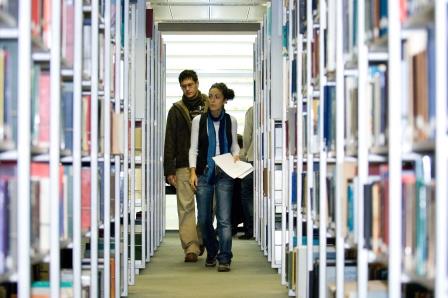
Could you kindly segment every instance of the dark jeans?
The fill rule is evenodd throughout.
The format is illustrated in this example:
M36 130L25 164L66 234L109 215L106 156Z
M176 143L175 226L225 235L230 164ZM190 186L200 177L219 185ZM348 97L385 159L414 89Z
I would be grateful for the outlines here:
M241 197L243 213L244 228L246 236L253 236L253 203L254 199L253 182L253 172L248 175L242 179L241 186Z
M217 171L216 180L216 185L211 185L207 183L205 175L198 176L198 183L196 196L198 212L198 221L202 234L203 242L207 250L208 256L217 256L218 263L230 263L233 256L232 251L232 234L231 211L232 205L233 179L221 171ZM216 233L213 224L212 210L213 206L213 196L214 192L216 199L216 210L218 242Z

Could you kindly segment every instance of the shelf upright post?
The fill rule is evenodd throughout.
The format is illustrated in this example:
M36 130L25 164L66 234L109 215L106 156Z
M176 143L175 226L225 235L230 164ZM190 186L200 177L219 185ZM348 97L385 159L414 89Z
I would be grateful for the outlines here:
M397 111L401 111L401 58L400 9L400 3L396 1L388 1L388 49L389 53L388 68L388 108L389 132L388 136L389 150L388 162L389 166L389 237L393 241L389 241L388 251L389 255L388 266L389 264L388 279L388 296L391 298L401 297L401 265L402 261L401 250L401 200L395 198L401 198L401 139L401 119L397 115Z
M130 125L130 162L131 166L130 177L130 248L130 267L129 284L134 286L135 282L135 212L135 123L136 119L135 110L136 101L135 98L136 94L135 85L135 70L136 72L135 64L136 46L135 48L136 32L136 4L131 4L131 42L130 46L131 50L131 56L129 61L131 74L130 85L130 95L129 97L130 101L129 105L131 118Z
M289 160L287 157L288 154L286 150L287 130L286 131L287 114L289 106L290 93L289 82L289 73L288 69L290 68L289 58L283 54L282 61L283 82L282 91L282 95L283 107L281 115L282 143L282 202L281 207L282 215L281 226L282 224L281 237L281 281L282 285L287 285L286 276L286 243L289 242L286 236L287 228L286 215L290 197L289 195L289 178L290 176L289 171L290 167ZM291 1L287 7L282 7L282 13L283 19L281 21L283 27L290 14ZM290 51L291 40L290 36L291 30L288 29L289 34L288 39L288 54Z
M358 187L356 191L357 197L356 223L357 227L357 270L358 274L357 279L357 285L358 297L367 297L368 266L367 251L364 247L364 197L363 186L367 183L368 175L368 148L366 134L367 134L366 109L365 110L367 76L368 70L368 59L367 55L368 51L365 41L365 1L358 1L358 10L354 13L358 14L357 44L358 52L358 115L357 119L358 123Z
M298 96L297 107L297 128L297 176L297 226L297 248L302 246L303 229L303 225L302 202L301 198L303 190L302 179L301 179L303 171L303 148L306 144L303 144L303 104L304 100L302 92L302 68L304 65L302 57L303 57L303 36L300 32L300 16L299 18L300 10L300 5L297 9L297 30L298 34L297 43L297 92ZM296 294L300 291L296 290ZM298 274L295 275L298 277Z
M115 260L115 291L116 295L120 295L121 291L121 230L120 189L120 156L115 154L115 161L114 165L115 169L115 221L114 226ZM115 82L115 113L118 114L121 112L121 82L123 78L121 76L121 37L121 2L117 1L115 9ZM127 135L123 134L124 138Z
M151 152L153 151L151 146L152 134L152 127L153 123L151 117L151 109L152 105L151 96L152 91L151 87L151 83L150 79L152 75L151 72L151 39L147 37L145 42L146 48L146 92L146 115L147 123L146 127L148 136L143 143L146 144L146 149L145 153L146 159L146 166L143 171L150 173L153 173L151 166L152 165ZM146 231L147 235L146 256L145 261L148 262L150 261L151 251L151 245L150 243L152 238L151 235L151 208L152 184L151 178L152 176L148 174L146 177L146 186L145 190L146 196Z
M50 285L52 298L58 298L60 290L60 234L59 230L60 222L59 214L60 202L59 166L60 160L60 118L61 96L61 1L54 1L51 6L52 11L51 28L50 73L51 102L50 109L50 195L51 208L50 235Z
M329 122L329 119L324 119L323 107L325 106L324 87L326 85L325 66L324 58L325 56L325 35L322 33L327 29L326 18L327 9L326 6L326 1L321 1L319 9L319 18L320 24L319 28L320 32L319 37L319 92L319 107L320 105L319 114L319 157L320 155L319 164L319 228L319 294L320 298L325 298L327 293L326 288L326 279L327 255L326 251L327 245L327 211L328 213L327 198L326 180L327 170L327 154L325 146L323 129L325 120Z
M306 195L307 205L306 211L307 233L306 241L307 249L307 272L312 271L313 267L313 223L311 203L311 191L314 186L313 179L313 171L314 165L312 145L313 134L313 121L312 104L314 99L313 96L313 90L311 73L312 65L311 66L312 48L311 44L313 41L313 27L312 4L312 0L307 0L306 8L307 8L306 14L307 24L306 38L307 46L306 44L307 57L306 66L307 70L306 72L307 76L306 80L307 106L307 119L306 128L308 137L306 146L307 148L307 188L304 190ZM307 275L307 294L309 291L309 279Z
M297 254L296 263L296 285L300 284L299 283L299 263L299 249L303 248L302 240L304 235L303 227L302 196L303 191L302 176L304 166L303 149L305 145L303 142L303 121L304 113L303 108L304 100L302 83L303 79L302 67L304 67L303 54L304 49L303 46L303 35L300 31L300 11L301 7L298 2L296 12L297 26L296 30L298 34L297 41L297 80L296 78L297 85L297 116L296 120L297 126L296 125L297 135L297 178L296 176L297 189L297 244L295 248ZM300 297L301 291L296 286L296 297Z
M269 95L269 91L271 87L270 80L266 80L265 85L263 97L261 104L265 107L263 123L263 135L267 137L262 140L264 141L263 146L264 150L263 163L263 168L267 171L267 177L271 171L269 158L270 154L270 149L267 135L268 136L270 132L270 124L269 120L270 114ZM267 199L263 201L264 224L263 231L263 237L262 241L265 255L267 255L268 261L272 261L271 260L270 240L268 230L269 232L270 208L270 203L268 199L270 190L268 189L270 184L266 183L266 191L265 195ZM270 48L271 38L269 34L270 32L270 27L272 22L268 22L269 18L267 18L265 29L265 35L263 49L266 66L264 69L264 77L267 78L270 73L270 64L268 58L266 58L270 56ZM270 15L272 13L272 7L268 6Z
M163 89L162 78L164 74L164 67L162 53L164 53L164 44L163 46L160 32L157 32L158 39L157 40L159 48L159 75L157 76L158 80L159 92L159 99L164 97ZM159 236L158 247L162 240L164 232L164 227L165 219L163 211L165 210L164 205L165 200L162 196L162 192L158 191L160 211L159 213L160 215ZM161 105L157 105L157 113L158 117L157 126L160 120L160 115L162 110L160 106ZM160 149L157 145L158 151L157 149L158 164L161 156Z
M99 73L99 63L98 59L99 55L99 0L92 0L92 11L91 16L92 20L91 33L92 56L91 73L91 153L91 226L90 247L91 253L90 258L91 270L90 297L99 297L98 276L99 271L98 268L99 259L98 261L98 220L99 209L98 186L98 109Z
M260 80L258 75L259 71L259 64L260 54L259 52L260 30L259 30L256 37L253 48L254 58L254 63L253 76L255 87L253 106L254 106L253 126L254 132L253 131L254 141L254 169L255 173L260 173L258 166L258 145L259 147L258 138L258 116L257 101L259 94L259 86ZM259 242L259 230L258 226L259 218L259 194L260 190L259 179L259 174L254 174L254 189L255 187L254 195L253 218L254 219L253 226L253 234L257 242Z
M30 189L30 180L31 138L30 134L31 110L31 72L31 1L23 0L19 2L19 10L18 29L19 33L18 42L18 76L17 81L20 77L20 88L18 88L18 118L18 140L17 149L19 158L18 159L17 179L18 185L17 206L20 206L21 214L24 216L17 217L18 237L18 251L17 255L18 259L18 298L30 298L31 276L30 243L31 210Z
M162 210L163 214L162 218L163 218L162 232L163 238L166 234L166 216L163 215L166 213L166 207L165 192L163 174L163 141L161 141L159 147L159 157L158 161L159 167L159 186L161 190L160 193L163 204L163 208ZM166 96L166 52L167 54L166 48L167 48L165 43L163 43L163 39L160 39L163 47L162 67L163 67L162 77L163 79L162 83L162 88L163 96L158 100L163 100ZM165 114L166 114L165 105L160 102L159 101L161 109L158 115L159 115L158 121L159 125L159 130L160 134L158 135L163 135Z
M342 298L344 294L344 239L342 233L343 224L342 221L341 197L344 190L342 190L344 158L344 108L344 75L343 46L343 0L337 0L336 3L336 179L335 208L336 230L336 287L337 289L336 298Z
M160 75L159 66L160 68L158 57L160 57L160 50L158 44L159 36L155 30L154 46L154 71L155 75L154 80L154 96L155 94L154 103L154 119L157 119L157 106L155 103L160 94L159 92L159 88L157 79ZM155 231L154 248L156 251L159 244L160 236L160 199L159 194L155 193L154 198L154 208L155 222L154 227ZM154 163L157 164L157 153L158 152L154 151L155 157ZM158 144L154 141L154 145Z
M151 130L151 134L150 138L154 140L156 127L155 124L156 123L154 110L155 108L155 65L154 61L155 51L155 33L150 40L150 79L149 77L150 83L150 108ZM156 227L155 220L155 214L156 210L155 208L156 194L154 182L154 177L150 184L150 221L151 225L150 230L150 256L154 256L155 246L155 234L156 236L155 227ZM155 169L156 159L155 150L150 150L150 172L154 172L156 168ZM152 145L150 149L153 149Z
M447 130L446 132L447 122L446 118L447 112L447 88L446 84L447 72L447 9L447 5L446 1L435 1L435 41L436 47L435 52L436 70L436 139L435 143L436 161L436 233L436 251L435 294L436 298L447 297L448 293L447 282L447 237L445 228L448 224L446 215L448 210L446 198L447 196L447 162L448 158L446 149L448 144L447 139Z
M81 267L82 252L81 247L81 187L81 160L82 118L82 67L83 39L82 35L83 27L83 0L74 0L74 56L73 71L74 77L73 120L73 255L72 259L73 265L73 293L76 298L81 297L81 292L82 288L81 279L82 272Z
M129 49L130 45L129 42L130 38L129 33L129 0L124 0L124 77L123 79L124 83L124 128L124 161L123 165L124 181L123 185L124 189L123 210L123 223L124 221L123 230L123 288L122 295L127 296L128 294L128 282L129 278L128 267L129 261L128 263L129 225L129 188L128 184L129 150L128 138L129 112L129 99L130 93L129 86L130 82L129 77Z
M99 198L104 200L104 262L103 289L105 298L110 297L110 288L115 285L110 285L110 274L111 270L110 263L110 244L111 232L110 211L111 195L110 191L111 167L111 119L110 115L111 109L111 59L111 0L105 0L105 40L104 47L105 53L104 57L105 61L104 76L104 107L103 111L104 115L104 177L104 191L103 189L104 198Z
M141 219L142 220L141 225L142 230L141 231L141 253L142 251L141 262L138 268L142 269L145 268L146 260L146 246L147 248L146 242L147 236L146 238L147 231L146 224L147 220L146 219L146 215L148 211L146 200L147 197L146 192L146 152L147 148L146 143L146 126L147 128L146 113L144 118L141 123L142 127L142 141L141 164L141 173L142 171L141 180L141 203L142 207L141 212L142 212Z

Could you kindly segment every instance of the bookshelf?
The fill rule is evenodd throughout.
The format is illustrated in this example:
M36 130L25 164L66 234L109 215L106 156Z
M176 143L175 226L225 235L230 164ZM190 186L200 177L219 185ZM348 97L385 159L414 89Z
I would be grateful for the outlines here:
M446 225L446 181L447 155L443 147L446 143L447 76L446 1L339 0L335 1L300 0L269 3L255 46L254 75L256 96L254 113L256 126L255 227L256 239L273 267L279 267L282 283L288 287L290 296L344 297L351 292L363 298L374 291L390 297L408 297L412 295L430 295L446 298L447 288L441 284L447 279L446 261L447 239L441 228ZM281 225L282 258L276 259L275 234ZM275 216L276 190L282 188L281 216ZM283 49L278 51L279 41Z
M49 0L34 0L30 2L5 2L0 9L0 66L2 75L0 85L0 210L1 214L0 293L8 296L31 297L38 291L55 298L67 292L74 296L109 297L127 295L128 285L133 285L135 273L144 268L163 238L164 191L161 152L162 144L156 136L162 135L164 119L162 105L164 75L164 48L161 36L152 20L152 9L143 1L117 3L110 0L93 0L89 2L65 0L51 5Z

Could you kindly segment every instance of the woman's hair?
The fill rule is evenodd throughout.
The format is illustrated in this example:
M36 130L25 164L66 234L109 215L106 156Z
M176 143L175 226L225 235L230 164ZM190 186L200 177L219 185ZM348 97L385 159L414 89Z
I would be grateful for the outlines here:
M219 89L222 93L225 99L230 100L232 100L235 96L234 92L233 90L228 88L225 84L221 82L222 83L214 83L210 88L210 89L215 88Z

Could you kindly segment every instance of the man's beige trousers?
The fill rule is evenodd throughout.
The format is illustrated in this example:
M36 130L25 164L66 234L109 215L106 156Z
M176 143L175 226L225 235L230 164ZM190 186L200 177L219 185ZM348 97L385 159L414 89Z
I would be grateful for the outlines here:
M179 224L179 234L182 246L186 254L191 253L199 254L199 246L202 242L198 236L198 231L199 229L196 224L195 203L195 199L193 190L189 182L190 173L188 168L180 168L176 170L176 181L177 185L176 189L177 195L177 204Z

